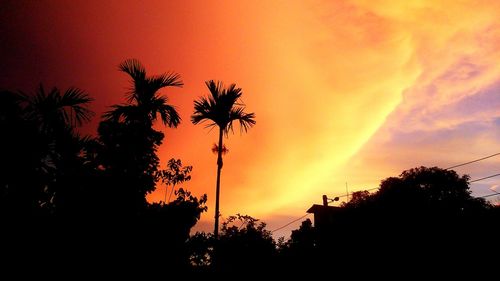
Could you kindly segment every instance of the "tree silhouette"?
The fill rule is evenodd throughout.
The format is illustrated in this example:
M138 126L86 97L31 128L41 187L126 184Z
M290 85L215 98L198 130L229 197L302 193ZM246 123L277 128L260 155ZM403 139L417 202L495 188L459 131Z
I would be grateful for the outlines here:
M76 127L81 125L89 121L93 114L88 108L89 103L93 100L85 93L79 89L75 88L70 88L62 94L59 89L54 88L47 93L41 84L34 95L29 95L23 94L24 99L27 104L25 109L28 118L36 121L39 125L40 130L45 134L56 137L62 131L68 130L71 131Z
M317 258L309 265L318 269L333 263L339 264L354 259L362 265L375 265L383 266L388 264L402 266L416 270L429 270L444 260L455 265L465 266L468 255L467 251L475 247L475 255L485 255L485 248L476 247L472 241L479 241L485 237L499 233L491 227L498 218L494 209L484 199L471 196L468 175L459 176L455 171L432 167L418 167L402 172L398 177L390 177L382 180L378 191L373 193L362 191L354 193L350 201L336 208L326 207L331 212L324 217L314 217L323 221L320 227L315 227L314 232L310 232L313 243L308 239L301 241L296 231L292 235L294 239L286 253L290 253L291 264L296 264L295 259L301 264L309 262L301 260L300 255L294 255L294 249L311 250L308 246L313 245L311 254L305 256L313 256ZM416 261L415 257L426 256L425 261ZM379 259L382 254L385 258L383 263ZM341 260L335 259L342 256Z
M158 173L159 159L157 155L157 149L164 137L163 133L153 129L154 122L159 118L163 124L169 127L177 127L181 120L175 108L168 104L167 97L160 95L159 90L166 87L181 87L183 84L178 73L165 73L158 75L148 76L144 67L138 60L129 59L119 65L119 70L128 74L132 79L132 86L127 95L127 104L113 105L111 111L104 113L104 119L99 126L99 139L102 145L99 155L99 159L105 171L105 181L109 183L107 188L115 186L108 191L110 197L115 198L115 202L130 211L136 213L147 205L145 198L146 194L154 190L158 179Z
M359 207L361 204L375 206L382 211L388 211L398 209L399 213L404 212L420 216L424 214L430 214L434 217L441 216L458 217L481 210L487 209L491 206L484 199L472 197L469 185L469 175L459 176L455 171L451 170L441 169L437 167L418 167L409 170L403 171L399 177L390 177L382 181L379 189L376 193L372 194L365 193L349 203L353 207Z
M217 167L216 190L215 220L214 231L214 238L218 240L219 224L219 215L220 177L223 164L222 156L223 152L223 135L228 136L229 131L233 131L233 122L239 122L241 132L246 131L256 123L254 113L244 113L245 108L244 104L240 101L242 94L241 88L236 88L236 84L232 84L226 89L221 81L217 82L210 80L205 83L210 92L209 97L201 97L194 102L194 112L191 118L193 124L208 122L206 126L208 128L216 126L219 128Z
M273 271L277 254L277 246L272 236L270 231L266 229L266 223L247 215L238 214L233 216L229 216L227 220L222 223L220 236L217 240L213 235L204 233L197 233L191 237L188 242L188 246L190 250L190 260L195 269L202 271L225 272L238 272L245 271L249 275L257 273Z
M196 270L203 271L209 271L212 265L212 261L214 254L214 241L213 234L209 233L201 232L197 232L190 237L187 243L189 259L191 266Z
M77 127L89 121L93 114L88 108L91 98L81 90L73 88L64 91L54 88L48 91L41 86L33 93L26 94L18 92L0 91L0 191L0 225L6 237L0 240L3 260L9 260L20 250L38 264L50 268L67 263L84 264L87 270L113 259L117 264L158 268L155 262L180 270L188 269L190 265L186 243L191 229L200 218L201 213L206 211L207 196L196 197L182 188L175 190L175 199L169 203L149 204L145 198L146 193L154 190L159 179L173 187L190 179L191 166L182 166L181 160L171 159L166 170L160 170L157 149L164 137L163 133L153 129L154 122L160 119L166 126L175 127L181 121L174 108L167 104L167 100L156 93L158 88L183 85L176 74L169 74L147 77L139 63L127 61L119 67L134 78L132 90L129 94L129 104L115 105L98 127L98 139L78 134ZM156 247L144 247L144 241L150 241L154 237L162 237L162 243ZM49 253L57 257L45 263L39 259L41 253ZM92 256L92 263L84 262L82 257Z
M238 272L246 268L258 268L263 271L271 269L277 252L276 246L270 231L266 229L266 223L262 222L250 216L238 214L234 216L229 216L227 220L222 224L220 240L216 241L217 245L214 249L214 255L215 269L221 271Z
M77 205L78 197L81 192L83 182L75 179L85 178L83 167L84 160L82 154L86 149L88 142L92 141L91 137L82 137L74 130L78 127L89 121L93 115L89 108L89 104L93 99L81 90L76 88L70 88L63 92L56 88L46 92L41 84L34 95L24 95L26 104L26 115L28 119L32 120L38 125L39 131L43 138L48 141L49 153L44 161L50 166L53 180L47 184L50 200L44 203L46 208L48 203L57 206L58 213L62 214L70 208L74 209Z
M39 131L38 125L32 120L27 120L25 112L25 104L23 104L24 97L18 93L3 90L0 94L0 130L2 133L0 140L0 167L1 171L0 178L0 208L2 215L6 218L20 216L31 216L40 212L41 207L41 203L46 201L46 193L44 190L45 185L48 181L47 174L50 168L47 162L43 161L49 153L48 141L43 138Z
M163 203L166 204L170 201L171 196L174 191L176 185L190 180L191 176L190 174L192 170L192 166L182 166L182 163L180 159L175 159L173 158L168 161L167 165L167 169L159 171L158 176L161 178L162 182L166 184L164 199ZM167 202L167 196L168 186L172 186L171 191Z
M316 229L313 227L310 219L302 220L301 226L297 230L292 230L290 238L286 243L281 243L280 248L280 258L278 266L283 269L290 268L296 270L300 268L305 268L310 269L317 261L318 255L319 253L317 245Z
M127 123L140 123L150 127L159 115L163 124L172 127L177 127L181 120L180 116L174 107L168 104L168 98L159 94L159 90L166 87L182 87L183 83L180 79L180 75L172 72L147 77L145 67L136 59L127 59L119 65L119 70L128 74L132 79L132 86L127 96L127 104L116 105L112 106L113 110L109 111L104 115L106 119L117 121L122 119Z
M5 153L6 157L6 164L15 167L16 171L11 171L10 176L14 182L10 183L8 194L23 194L26 198L22 201L18 195L18 200L10 200L11 202L30 201L31 208L24 207L25 211L32 208L32 212L38 212L42 209L53 211L54 204L64 205L67 200L66 195L72 192L78 183L74 182L74 178L82 164L81 154L90 138L81 136L75 131L76 127L88 122L93 114L88 108L89 104L92 100L87 94L76 88L70 88L63 92L56 88L46 91L41 84L34 94L16 93L6 93L1 96L6 102L5 106L11 109L2 110L5 129L10 132L7 140L10 144L1 146L11 151ZM31 155L22 157L23 164L9 156L20 156L27 152Z

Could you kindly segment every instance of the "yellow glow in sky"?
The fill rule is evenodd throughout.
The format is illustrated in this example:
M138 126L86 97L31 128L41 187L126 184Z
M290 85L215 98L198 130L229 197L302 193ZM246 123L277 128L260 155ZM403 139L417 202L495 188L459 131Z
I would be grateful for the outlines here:
M224 217L237 213L252 215L268 222L271 229L302 215L309 206L320 201L323 194L336 195L343 193L347 181L350 191L376 187L380 180L418 165L442 165L453 164L499 151L500 99L496 98L500 89L500 2L495 0L434 1L358 0L336 1L145 1L56 1L26 2L12 6L3 18L5 34L2 39L10 48L2 61L6 68L18 71L0 75L0 83L4 88L31 91L38 83L61 88L78 86L95 98L94 108L97 117L111 105L123 102L128 78L115 67L124 59L137 57L151 74L173 71L180 73L185 85L182 89L168 90L164 92L179 111L184 122L176 129L163 129L167 136L159 151L163 166L171 157L180 158L185 165L194 165L192 180L184 186L197 195L207 193L209 210L202 218L201 228L210 230L214 212L216 157L210 150L218 135L189 122L194 100L208 93L203 82L212 79L236 84L243 89L243 98L249 112L256 112L257 125L246 134L235 133L225 140L230 152L225 157L221 183L221 212ZM163 199L165 189L161 187L147 198L152 201ZM99 119L95 118L89 130L94 133ZM32 86L26 83L26 76L33 80Z

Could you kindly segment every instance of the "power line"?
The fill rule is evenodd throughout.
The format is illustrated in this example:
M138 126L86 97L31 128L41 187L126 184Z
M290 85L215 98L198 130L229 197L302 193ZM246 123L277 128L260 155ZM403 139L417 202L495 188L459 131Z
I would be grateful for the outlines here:
M306 214L282 226L271 231L271 233L273 233L286 227L304 218L309 215L310 215L310 213L306 213ZM487 179L495 177L500 176L500 172L496 174L477 179L470 181L470 183L476 182ZM500 196L500 193L495 193L482 196L477 196L480 198L486 198L494 196ZM362 191L369 191L379 189L377 186L377 188L373 188L364 190L359 190ZM484 158L480 158L482 159L486 159L492 157L496 155L500 155L500 153ZM349 194L345 194L343 195L335 196L337 197L345 197ZM476 162L481 160L475 160L475 162ZM356 192L351 192L351 194L357 192L355 191ZM471 162L468 163L472 163L472 160ZM451 168L446 168L449 169Z
M500 155L500 151L499 153L496 153L480 158L466 162L445 168L445 170L447 170L463 166L471 164L477 162L481 161ZM500 176L500 172L499 174L497 174L489 176L482 178L476 179L469 182L471 183L479 181L486 179L495 177ZM335 196L340 198L349 196L349 194L353 194L355 192L351 192L346 194ZM361 191L371 191L377 189L379 189L379 187L375 188L374 188L363 190L358 190Z
M492 175L485 177L481 178L470 181L470 183L476 182L479 181L486 179L492 178L495 177L500 176L500 173Z
M498 174L495 174L481 178L475 179L468 182L471 183L472 183L480 181L491 178L495 177L500 176L500 173L496 173ZM350 192L350 194L352 194L356 192L363 191L370 191L375 190L380 188L378 187L374 188L373 188L362 190L361 190ZM334 197L346 197L347 195L348 194L345 194L336 196ZM496 154L494 155L500 155L500 153ZM493 156L490 156L486 158L489 158ZM485 158L480 158L483 159L487 159ZM476 160L475 160L476 162L478 161ZM449 169L451 168L446 168Z
M469 181L469 183L472 183L480 181L491 178L500 176L500 173L497 173L492 175L480 178ZM371 191L377 189L379 189L379 187L375 187L377 188L373 188L364 190L360 190L349 193L352 194L359 191ZM335 196L338 197L346 197L347 195L345 194L343 195ZM496 193L499 194L500 194L500 193Z
M500 155L500 153L494 153L496 154L488 155L488 156L477 159L463 163L446 168L445 170L447 170L463 166L473 163L477 162Z
M375 187L377 188L374 188L362 190L355 191L350 193L351 194L356 193L354 192L366 191L370 191L374 190L379 189L379 187ZM339 197L345 197L348 195L343 195L341 196L336 196Z
M487 156L466 162L446 168L444 169L447 170L463 166L477 162L481 161L500 155L500 153L496 153ZM282 226L271 231L271 233L273 233L286 227L292 224L293 223L298 221L309 215L309 213L307 213L299 218L292 221ZM499 176L500 176L500 172L496 174L492 175L470 181L469 183L472 183ZM480 198L485 198L500 195L500 193L496 193L487 195L483 196L480 196ZM374 190L379 189L379 187L375 187L377 188L373 188L364 190L358 190L361 191L370 191ZM342 198L340 197L345 197L349 196L349 193L343 195L336 196L334 197ZM356 191L350 193L351 194L355 193Z
M365 189L351 192L348 194L352 194L351 195L356 192L363 191L370 191L375 190L380 188L378 187L375 188ZM333 196L336 197L340 197L338 198L349 196L346 194L342 194L344 195Z
M293 223L298 221L304 218L309 215L310 215L310 213L306 213L306 214L297 219L294 220L282 226L271 231L271 233L273 233L286 227L292 224Z
M286 227L304 218L309 215L310 215L310 213L306 213L306 214L284 225L271 231L271 233L273 233ZM359 190L362 191L369 191L374 190L379 188L377 187L378 188L374 188L363 190ZM348 196L348 194L344 194L344 195L335 196L338 197L344 197ZM352 194L356 192L356 191L352 192L350 193Z
M485 196L481 196L478 198L485 198L495 196L500 196L500 193L492 193L494 194L483 195Z

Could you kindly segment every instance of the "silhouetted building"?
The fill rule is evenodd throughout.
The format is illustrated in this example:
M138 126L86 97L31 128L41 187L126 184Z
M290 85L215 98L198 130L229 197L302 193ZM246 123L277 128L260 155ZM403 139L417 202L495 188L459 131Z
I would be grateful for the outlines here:
M323 195L323 205L315 204L306 211L314 214L314 227L320 231L323 229L330 227L335 224L336 217L341 211L341 207L332 206L328 206L328 201L331 200L327 198L326 195ZM339 199L336 198L330 201L336 201Z

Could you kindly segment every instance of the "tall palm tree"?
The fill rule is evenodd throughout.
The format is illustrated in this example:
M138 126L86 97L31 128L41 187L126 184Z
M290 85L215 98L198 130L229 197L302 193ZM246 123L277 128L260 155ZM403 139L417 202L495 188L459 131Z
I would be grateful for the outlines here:
M112 106L112 110L104 114L104 121L100 123L99 132L100 138L104 148L104 153L100 153L102 162L113 182L112 186L120 188L121 192L119 201L124 211L136 212L147 205L146 194L153 191L156 187L159 158L156 152L164 137L162 132L154 130L153 125L159 118L165 126L176 128L180 123L181 119L174 106L170 105L166 96L162 95L159 91L166 87L180 87L184 85L178 73L170 72L157 75L148 75L143 65L137 59L129 59L119 64L119 70L127 74L131 79L130 91L126 94L127 103Z
M138 122L151 126L152 122L156 121L159 114L163 124L172 127L177 127L182 119L180 117L174 106L168 104L168 98L164 96L159 95L158 91L163 88L168 87L182 87L183 85L179 74L170 72L152 76L147 76L144 66L137 59L127 59L119 65L119 70L128 74L132 79L132 86L127 96L128 104L115 105L111 107L114 109L104 114L104 117L109 120L123 120L128 123L133 123Z
M201 97L194 102L194 112L191 118L193 124L208 122L206 127L211 128L217 126L219 131L217 167L216 190L215 222L214 229L214 237L218 240L219 222L219 207L220 185L220 177L223 164L222 156L224 147L223 144L223 135L228 136L229 131L233 131L233 121L239 122L241 132L246 131L256 123L254 113L244 113L245 106L241 101L242 92L241 88L236 88L236 84L232 84L225 89L222 82L211 80L205 83L210 92L209 97Z

